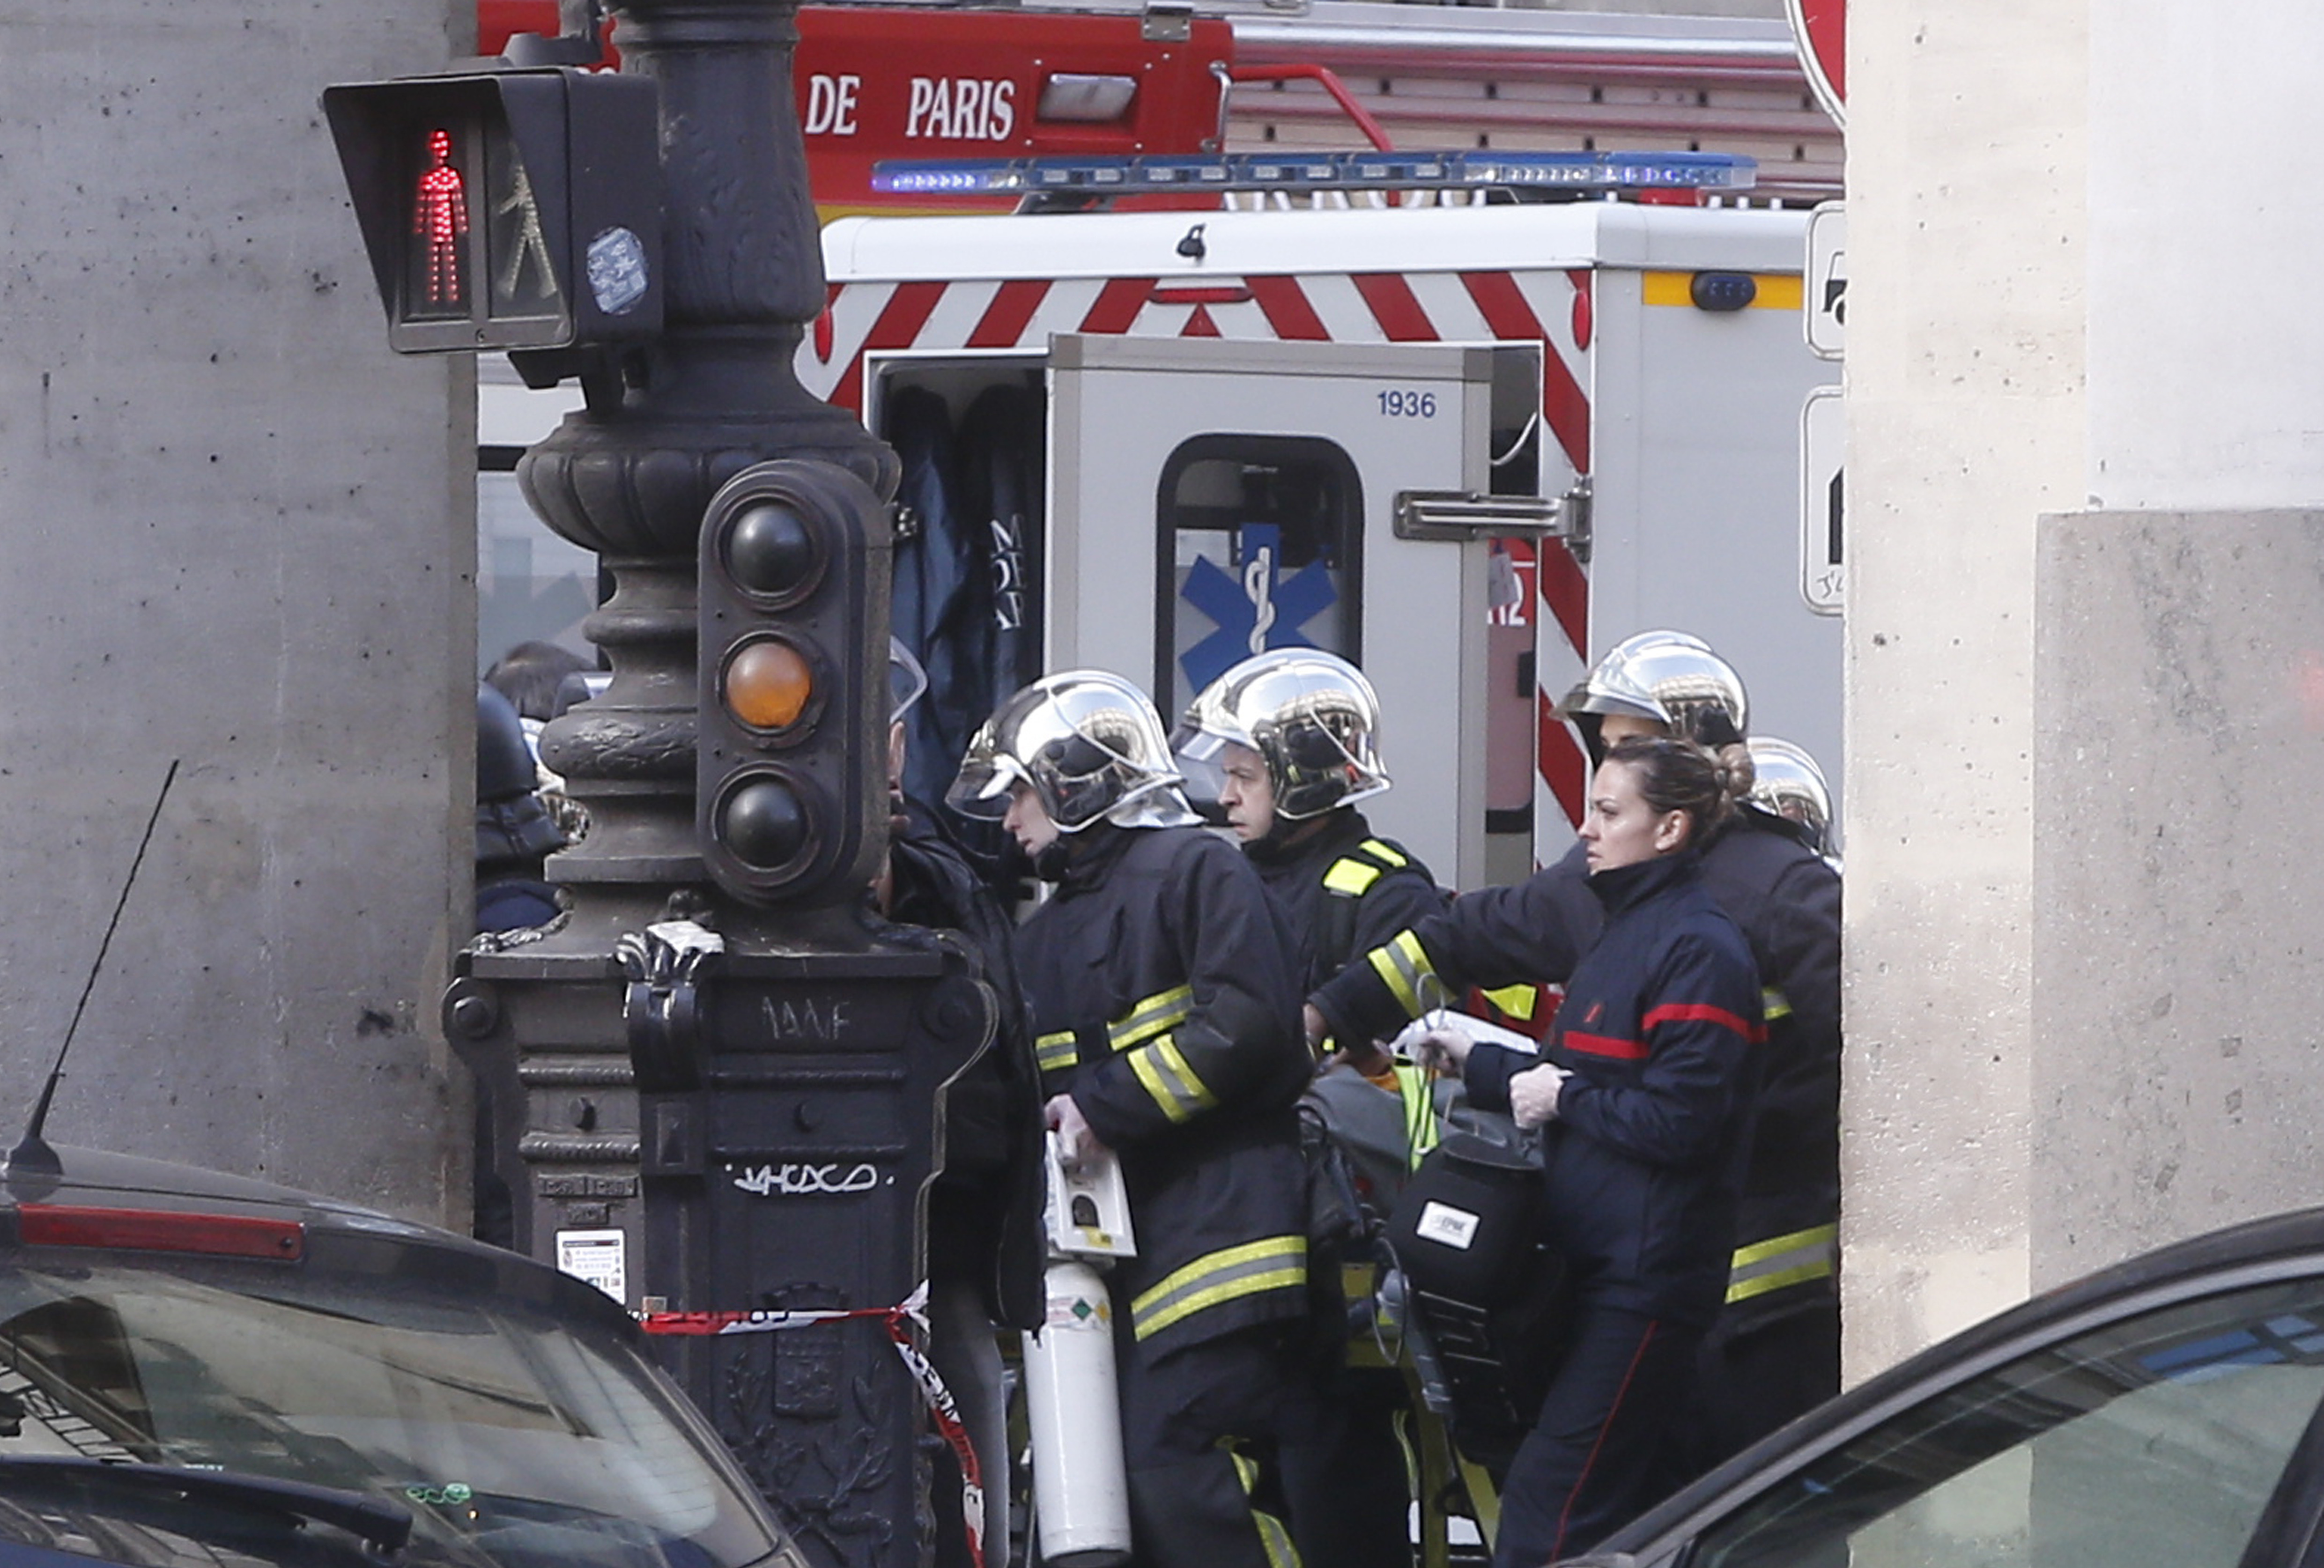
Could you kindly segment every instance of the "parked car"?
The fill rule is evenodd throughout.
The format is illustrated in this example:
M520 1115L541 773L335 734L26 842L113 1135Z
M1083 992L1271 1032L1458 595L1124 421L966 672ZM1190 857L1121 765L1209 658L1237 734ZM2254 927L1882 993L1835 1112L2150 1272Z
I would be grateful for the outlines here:
M1940 1343L1801 1418L1633 1523L1578 1563L1628 1568L1790 1568L1880 1564L2144 1568L2284 1568L2324 1560L2324 1208L2246 1223L2157 1250L2038 1297Z
M62 1148L60 1182L12 1176L0 1190L0 1563L304 1565L394 1561L408 1568L806 1568L807 1562L675 1386L650 1361L627 1314L597 1290L529 1259L390 1216L254 1181L120 1156Z

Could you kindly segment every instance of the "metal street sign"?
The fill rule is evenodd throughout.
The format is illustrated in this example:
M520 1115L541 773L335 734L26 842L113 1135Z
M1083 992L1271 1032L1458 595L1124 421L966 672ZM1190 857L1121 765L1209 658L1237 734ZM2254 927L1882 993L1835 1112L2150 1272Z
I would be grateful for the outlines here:
M1845 131L1846 23L1847 0L1786 0L1786 8L1802 67L1819 100L1836 125Z
M1809 608L1817 613L1836 615L1844 613L1845 575L1843 560L1846 429L1841 388L1826 386L1809 392L1802 414L1801 507L1802 594Z
M1837 200L1818 205L1812 212L1807 227L1803 320L1807 346L1819 357L1833 361L1843 358L1848 279L1844 204Z

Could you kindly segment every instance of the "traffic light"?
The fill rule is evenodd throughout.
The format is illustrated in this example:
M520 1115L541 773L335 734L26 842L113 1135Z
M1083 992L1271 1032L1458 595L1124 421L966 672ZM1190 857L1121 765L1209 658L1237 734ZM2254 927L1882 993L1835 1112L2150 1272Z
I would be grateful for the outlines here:
M819 459L786 459L753 465L725 484L709 503L700 540L696 832L712 879L729 894L753 904L804 908L860 899L878 869L887 817L888 642L890 537L887 512L875 492L848 471Z
M662 327L662 208L656 84L645 78L565 68L432 77L328 87L322 97L388 318L390 346L405 354L486 349L551 349L651 337Z

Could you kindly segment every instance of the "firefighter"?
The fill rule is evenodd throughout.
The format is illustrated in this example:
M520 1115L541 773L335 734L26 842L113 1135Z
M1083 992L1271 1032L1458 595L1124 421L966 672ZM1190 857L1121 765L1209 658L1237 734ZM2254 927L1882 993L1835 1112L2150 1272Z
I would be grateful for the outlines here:
M1840 877L1792 822L1747 801L1703 853L1703 885L1749 940L1761 979L1767 1038L1727 1300L1702 1348L1690 1450L1674 1456L1672 1480L1701 1471L1839 1391L1838 1181ZM1460 952L1464 981L1490 985L1523 978L1561 982L1596 939L1602 916L1587 890L1582 845L1522 884L1461 899L1446 922L1400 935L1311 997L1309 1031L1378 1030L1422 1010L1439 975L1431 955ZM1741 678L1700 640L1678 632L1646 632L1619 643L1557 707L1582 733L1594 761L1625 736L1671 734L1733 753L1745 733L1748 706ZM1537 933L1526 962L1508 965L1471 956L1473 930L1510 919ZM1748 792L1750 770L1738 766L1732 776Z
M1654 1499L1692 1375L1697 1343L1718 1309L1742 1173L1759 1026L1756 968L1744 937L1702 888L1700 850L1734 807L1729 763L1683 740L1630 737L1611 747L1591 781L1589 816L1582 830L1591 894L1607 911L1602 936L1568 978L1568 994L1539 1056L1435 1031L1423 1041L1425 1054L1461 1069L1473 1103L1508 1110L1520 1128L1542 1128L1544 1267L1561 1269L1572 1296L1545 1394L1503 1480L1495 1568L1526 1568L1586 1551ZM1444 952L1446 964L1522 966L1540 936L1505 904L1468 926L1464 945Z
M1013 927L1004 909L935 815L906 792L903 782L908 754L905 717L928 689L926 673L899 640L891 637L889 665L891 701L889 743L890 848L885 868L874 889L875 906L890 920L954 932L973 945L999 1009L993 1045L949 1084L945 1092L944 1166L928 1194L927 1261L930 1359L954 1395L981 1469L985 1508L981 1537L988 1561L1005 1556L1010 1484L1004 1371L995 1328L1038 1329L1043 1311L1042 1155L1038 1075L1013 955ZM967 1563L966 1536L951 1523L957 1486L938 1485L936 1568Z
M1295 1111L1311 1062L1299 1037L1295 944L1254 870L1187 807L1158 715L1142 691L1106 671L1077 670L1046 676L1011 696L973 737L947 800L973 815L998 816L1054 891L1020 929L1017 958L1032 1016L1048 1122L1070 1161L1114 1151L1129 1194L1137 1251L1111 1275L1123 1444L1137 1556L1155 1568L1281 1567L1296 1560L1278 1512L1267 1502L1276 1445L1305 1433L1302 1391L1286 1366L1307 1314L1305 1182Z
M1374 835L1357 803L1391 787L1378 750L1379 701L1368 679L1350 663L1318 650L1285 648L1240 662L1197 695L1173 740L1190 779L1213 780L1228 825L1291 920L1303 947L1302 994L1334 974L1351 959L1443 909L1446 899L1425 867L1397 843ZM1286 1476L1295 1539L1304 1562L1360 1568L1409 1568L1409 1475L1394 1422L1406 1405L1403 1375L1390 1365L1330 1367L1319 1406L1317 1439L1286 1452ZM1406 1065L1370 1081L1342 1060L1328 1060L1309 1096L1360 1173L1387 1164L1386 1182L1397 1182L1411 1155L1433 1143L1435 1127L1425 1074ZM1351 1297L1369 1305L1369 1279L1349 1285ZM1385 1162L1361 1158L1375 1143ZM1394 1185L1373 1196L1384 1210Z

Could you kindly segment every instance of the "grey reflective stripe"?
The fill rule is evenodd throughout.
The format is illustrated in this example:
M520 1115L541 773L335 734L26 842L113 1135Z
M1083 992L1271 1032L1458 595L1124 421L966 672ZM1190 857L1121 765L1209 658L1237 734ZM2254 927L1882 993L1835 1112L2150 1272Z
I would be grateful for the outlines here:
M1797 1284L1834 1275L1838 1268L1837 1225L1829 1224L1769 1239L1735 1250L1726 1302L1734 1304Z
M1106 1029L1112 1050L1122 1051L1177 1025L1192 1013L1192 987L1182 985L1139 1001L1125 1017L1109 1023Z
M1210 1253L1176 1270L1134 1299L1130 1311L1135 1336L1143 1340L1204 1309L1278 1289L1305 1289L1305 1237L1288 1235L1264 1239Z
M1037 1040L1037 1065L1041 1072L1059 1071L1075 1065L1078 1058L1076 1038L1073 1030L1065 1030L1041 1036Z

